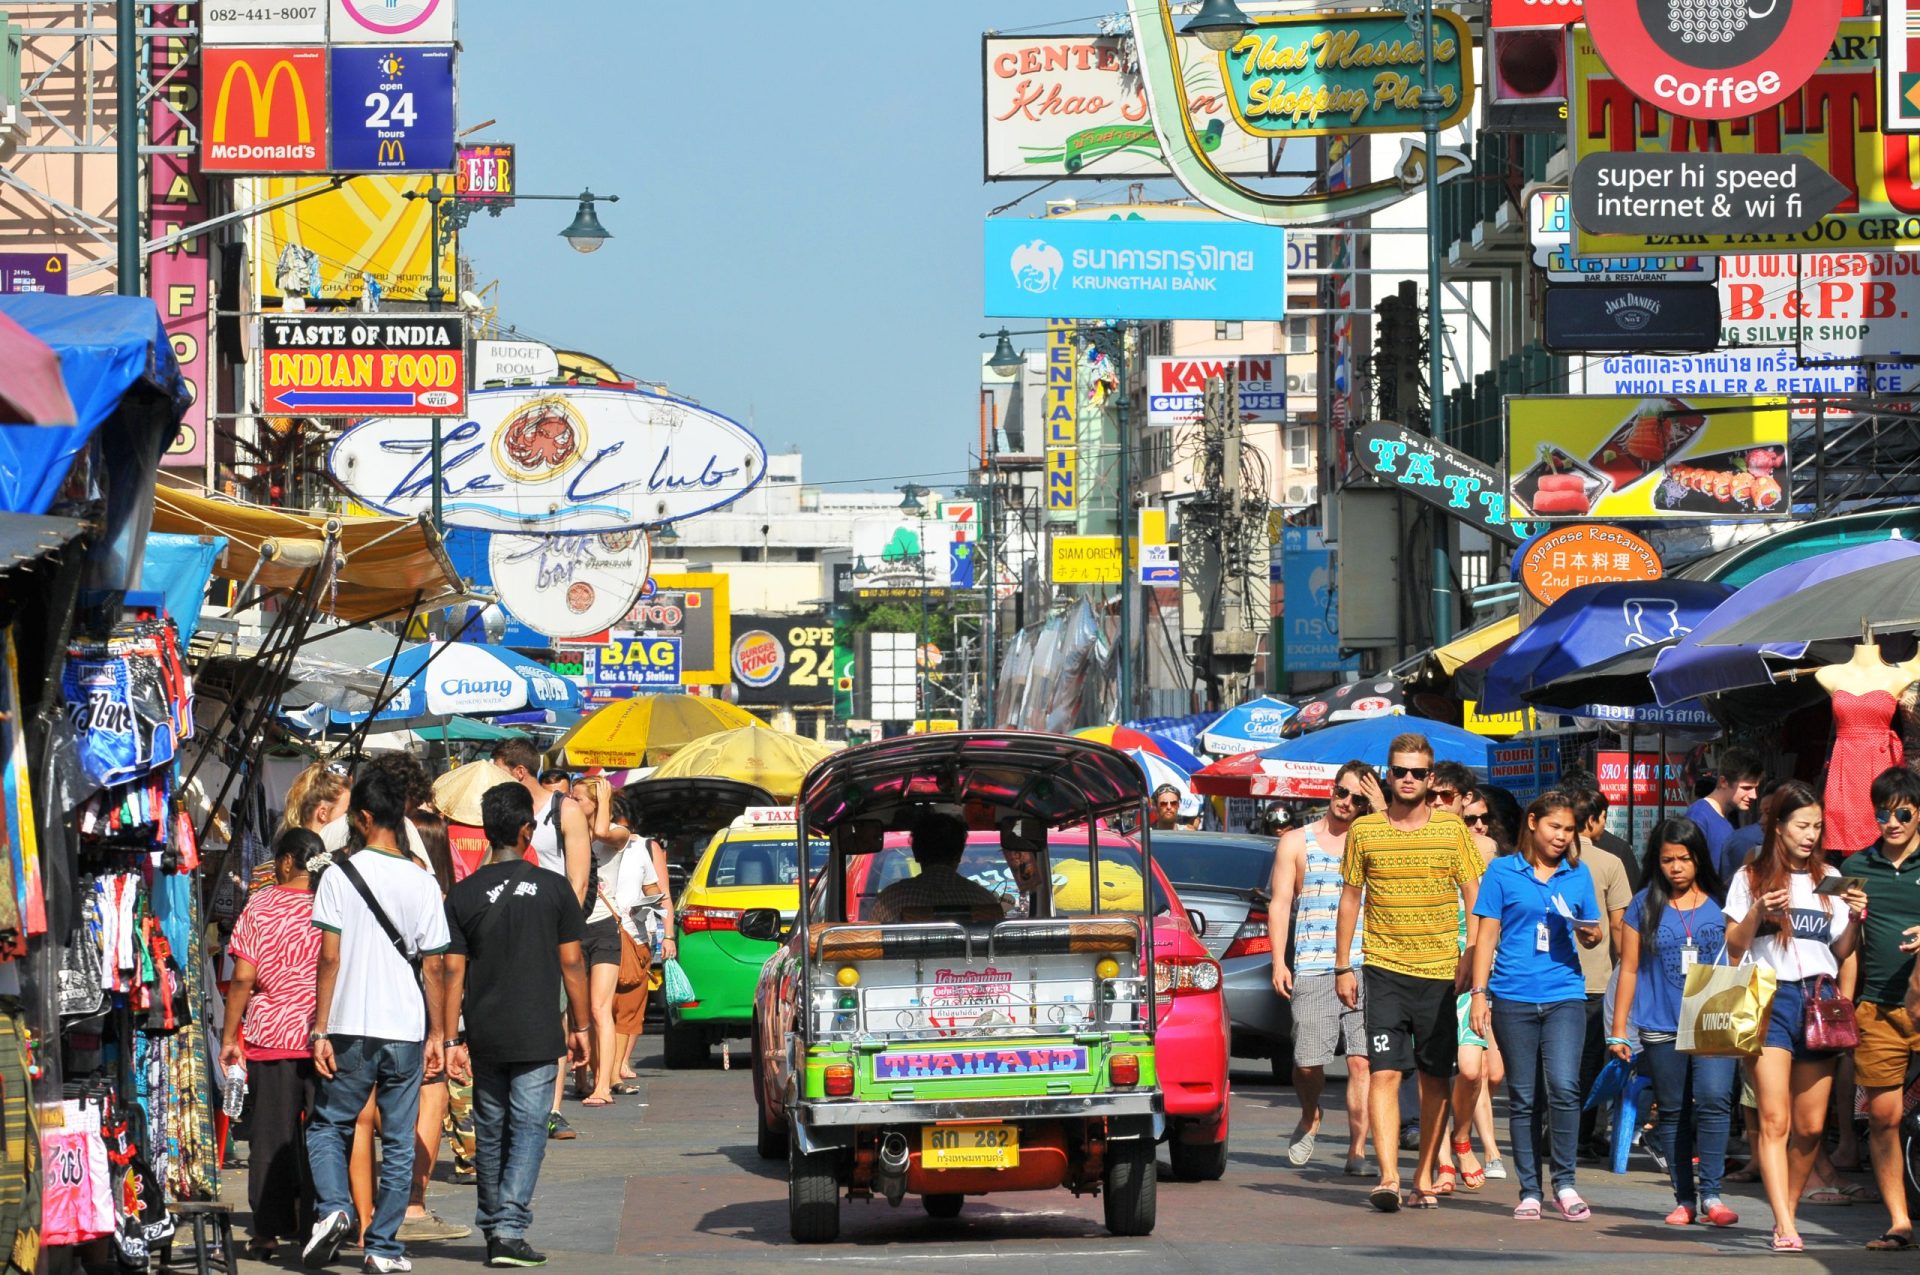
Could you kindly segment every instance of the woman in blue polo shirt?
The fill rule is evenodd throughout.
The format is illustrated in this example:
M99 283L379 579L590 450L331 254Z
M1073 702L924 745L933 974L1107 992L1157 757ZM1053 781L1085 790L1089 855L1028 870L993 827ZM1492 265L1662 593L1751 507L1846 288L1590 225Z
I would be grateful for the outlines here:
M1661 823L1651 834L1643 875L1646 887L1635 895L1625 913L1618 986L1609 1046L1616 1057L1632 1061L1628 1024L1638 1033L1641 1071L1650 1078L1659 1112L1658 1143L1666 1158L1677 1204L1665 1220L1669 1225L1688 1226L1701 1217L1721 1228L1736 1224L1739 1216L1719 1198L1736 1080L1736 1059L1679 1053L1675 1042L1687 971L1695 964L1724 964L1726 918L1714 899L1724 893L1703 830L1690 818L1676 816Z
M1575 943L1592 948L1602 940L1600 914L1591 873L1580 864L1573 797L1557 789L1540 796L1527 810L1520 853L1494 860L1481 880L1473 915L1482 919L1475 935L1470 1017L1473 1029L1484 1036L1490 1028L1506 1061L1512 1148L1521 1199L1512 1216L1523 1221L1539 1220L1542 1210L1541 1170L1535 1132L1545 1116L1556 1206L1567 1221L1587 1221L1592 1212L1575 1188L1575 1161L1581 1100L1578 1075L1586 1027L1586 984Z

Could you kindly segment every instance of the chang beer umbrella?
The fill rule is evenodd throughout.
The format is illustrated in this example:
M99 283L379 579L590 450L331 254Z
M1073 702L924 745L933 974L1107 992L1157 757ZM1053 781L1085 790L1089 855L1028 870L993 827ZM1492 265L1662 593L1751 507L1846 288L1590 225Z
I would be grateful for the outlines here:
M1230 709L1205 728L1199 739L1205 751L1216 756L1228 756L1270 747L1282 741L1284 725L1299 712L1294 705L1271 695L1263 695Z
M622 769L659 765L693 742L719 732L747 726L766 728L766 724L750 713L722 700L679 694L639 695L607 706L582 719L554 747L569 765Z
M649 782L682 778L705 777L728 779L759 787L785 802L797 797L806 774L816 762L836 751L832 746L754 724L716 733L693 741L657 767L649 777Z
M566 712L578 708L579 692L571 682L538 663L507 648L480 644L435 642L411 647L368 671L386 679L389 701L371 718L376 725L409 725L461 716L491 716L530 710ZM354 726L368 720L367 712L335 712L330 717L335 726Z

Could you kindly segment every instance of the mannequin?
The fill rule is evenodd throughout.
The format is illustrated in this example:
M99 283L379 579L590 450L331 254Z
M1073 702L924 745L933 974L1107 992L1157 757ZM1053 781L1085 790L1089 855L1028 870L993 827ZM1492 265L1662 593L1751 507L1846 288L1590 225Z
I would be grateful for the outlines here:
M1847 662L1818 669L1814 678L1833 700L1835 734L1825 782L1823 847L1829 851L1851 853L1875 842L1879 836L1869 797L1870 784L1880 772L1905 760L1903 744L1891 728L1902 694L1920 675L1920 660L1891 665L1883 657L1869 630L1863 626L1863 639Z

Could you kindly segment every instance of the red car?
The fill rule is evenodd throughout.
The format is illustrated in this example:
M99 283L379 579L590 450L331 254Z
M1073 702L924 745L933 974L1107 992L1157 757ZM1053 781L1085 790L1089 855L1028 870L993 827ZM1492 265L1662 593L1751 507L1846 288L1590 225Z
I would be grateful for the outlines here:
M1154 981L1160 1014L1156 1040L1159 1081L1164 1095L1169 1159L1175 1178L1216 1181L1226 1170L1229 1129L1229 1029L1220 967L1192 931L1185 909L1156 862L1155 867ZM777 958L764 967L755 997L753 1069L759 1113L759 1142L764 1154L785 1154L786 1033L792 1021L792 978L782 976ZM915 872L907 836L889 833L882 851L851 861L847 869L848 921L858 921L861 907L890 884ZM1081 831L1055 832L1049 839L1056 915L1073 915L1091 912L1086 835ZM1121 910L1139 907L1140 855L1136 842L1110 832L1101 836L1099 891L1103 908ZM1021 896L995 833L973 833L960 873L1011 901Z

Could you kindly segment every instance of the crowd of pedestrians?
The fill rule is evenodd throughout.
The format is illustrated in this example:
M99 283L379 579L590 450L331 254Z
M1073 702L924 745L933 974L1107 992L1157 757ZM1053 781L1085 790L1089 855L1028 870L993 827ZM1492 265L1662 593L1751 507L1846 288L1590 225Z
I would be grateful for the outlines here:
M1577 1183L1581 1164L1616 1160L1606 1101L1588 1102L1610 1060L1646 1081L1634 1137L1669 1175L1675 1200L1667 1225L1737 1226L1724 1183L1759 1180L1770 1210L1773 1250L1799 1252L1802 1201L1853 1203L1865 1190L1839 1192L1835 1158L1850 1166L1851 1137L1828 1155L1828 1132L1851 1134L1857 1099L1887 1228L1869 1249L1915 1248L1900 1128L1920 1040L1915 959L1920 931L1920 771L1895 765L1872 781L1877 842L1844 858L1824 852L1822 795L1797 780L1769 782L1756 755L1729 747L1688 813L1659 821L1641 849L1606 832L1607 800L1579 776L1522 809L1461 766L1435 762L1427 739L1408 732L1392 742L1384 777L1359 760L1341 767L1324 817L1279 837L1272 880L1273 989L1293 1002L1295 1079L1303 1111L1287 1145L1292 1164L1308 1164L1321 1131L1327 1068L1338 1054L1347 1058L1348 1175L1377 1177L1367 1199L1381 1212L1438 1208L1445 1196L1507 1177L1489 1094L1504 1087L1516 1221L1594 1216ZM1753 1051L1700 1046L1684 1030L1712 1018L1688 999L1688 975L1702 965L1763 971ZM1402 1139L1404 1078L1417 1075L1418 1131ZM1745 1170L1728 1165L1741 1129L1752 1153ZM1399 1165L1404 1145L1417 1147L1410 1183Z
M644 1019L650 963L673 952L663 849L628 827L606 782L545 774L532 747L512 740L494 750L500 781L481 796L487 860L462 874L424 768L403 753L369 758L352 780L320 764L302 773L286 795L284 820L227 943L231 965L220 1057L223 1074L244 1073L248 1095L250 1256L265 1260L290 1243L308 1268L324 1267L355 1246L365 1272L410 1271L407 1242L463 1238L473 1229L428 1211L424 1198L444 1136L453 1146L454 1182L473 1184L489 1266L525 1267L545 1264L527 1240L534 1189L548 1142L576 1136L559 1109L570 1074L584 1103L603 1106L633 1091L629 1056Z

